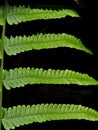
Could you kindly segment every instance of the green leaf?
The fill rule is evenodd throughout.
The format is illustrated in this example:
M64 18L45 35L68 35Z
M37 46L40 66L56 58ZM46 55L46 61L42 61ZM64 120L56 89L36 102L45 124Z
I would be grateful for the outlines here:
M28 106L23 105L23 106L18 105L17 107L15 106L12 108L4 109L3 107L3 114L2 121L3 125L6 130L15 129L15 127L17 127L30 124L35 122L39 122L39 123L47 121L58 120L68 120L75 119L79 120L82 119L92 121L98 121L98 112L90 108L82 106L83 105L66 104L38 104L36 105L31 105L33 106L26 105Z
M92 52L87 48L83 45L82 41L74 36L63 33L61 34L44 34L40 33L42 34L38 34L26 37L27 36L16 36L15 38L11 36L8 40L7 36L5 39L5 50L8 55L15 55L19 53L35 49L37 50L44 49L55 48L62 47L66 47L73 48L84 51L87 53L92 54Z
M75 17L79 17L78 13L74 10L70 9L66 9L56 10L48 9L50 10L46 9L45 10L43 9L32 9L29 7L26 8L25 6L18 6L20 7L13 6L9 6L8 4L7 9L7 13L6 11L7 16L7 20L8 24L13 25L13 24L17 24L23 22L35 20L44 19L51 19L62 18L68 16ZM2 26L3 22L3 18L2 14L3 12L3 8L1 5L0 10L0 23Z
M10 69L9 71L5 70L4 73L3 83L6 89L14 88L27 85L28 84L70 84L87 85L98 85L98 81L97 81L91 77L86 74L81 74L81 73L70 70L51 70L53 69L44 70L40 68L41 69L37 68L31 68L27 67L29 68L20 68Z

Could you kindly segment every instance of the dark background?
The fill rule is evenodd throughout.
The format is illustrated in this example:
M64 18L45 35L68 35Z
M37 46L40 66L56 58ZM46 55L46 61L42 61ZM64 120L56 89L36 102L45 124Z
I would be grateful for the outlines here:
M66 33L74 35L82 40L85 46L92 50L94 54L90 55L84 52L73 49L67 48L63 48L51 49L45 50L45 49L38 51L34 50L19 54L15 56L8 57L5 52L4 67L5 69L9 69L17 67L35 67L47 69L51 68L52 69L71 69L83 73L87 73L91 76L98 80L98 76L97 67L98 66L97 59L98 54L97 47L98 38L97 37L97 29L98 31L97 22L98 15L97 12L97 0L93 1L87 0L80 0L80 4L78 5L72 0L44 0L9 0L9 5L29 5L29 3L32 8L36 7L42 8L53 8L57 9L64 8L71 8L76 10L80 14L81 18L74 18L68 17L60 19L46 20L38 20L30 22L22 23L17 25L9 26L7 23L6 30L6 35L8 36L13 35L11 36L22 35L30 35L38 33ZM9 91L4 88L3 93L3 107L9 107L26 104L26 105L30 104L30 105L34 104L43 103L55 103L60 104L58 103L71 104L80 104L98 110L98 105L97 101L98 97L98 86L89 86L67 85L48 85L43 84L39 85L28 85L22 88L13 89ZM61 130L70 129L77 129L81 128L90 129L98 129L98 122L92 122L83 120L77 121L79 120L71 120L69 121L53 121L42 123L35 123L30 125L26 125L15 129L17 130L27 129L31 130L32 129L54 129L63 129ZM4 1L0 3L2 4L4 2Z

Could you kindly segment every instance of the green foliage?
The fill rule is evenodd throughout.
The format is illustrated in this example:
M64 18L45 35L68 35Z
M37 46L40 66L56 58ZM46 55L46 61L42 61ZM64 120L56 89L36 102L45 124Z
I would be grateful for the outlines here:
M93 121L98 121L98 112L90 108L79 105L69 104L39 104L35 105L31 105L33 106L27 105L28 106L22 105L24 106L17 105L19 106L14 106L13 108L3 109L4 117L3 115L2 122L6 130L15 129L15 127L20 127L18 126L27 124L26 125L30 124L34 122L39 122L39 123L47 121L58 120L65 120L76 119L80 120L83 119Z
M98 81L97 81L91 77L86 74L81 74L81 73L70 70L51 70L53 69L44 70L40 68L41 69L35 68L37 69L33 68L29 68L29 67L27 68L15 68L14 70L12 69L8 71L6 69L4 72L4 77L3 79L4 85L7 89L14 88L27 85L28 84L70 84L87 85L98 85Z
M64 33L60 34L44 34L40 33L42 34L38 34L30 36L26 37L28 36L16 36L15 38L11 36L10 39L6 37L5 40L5 50L8 55L15 55L21 52L23 52L35 49L37 50L44 49L55 48L62 47L66 47L73 48L84 51L91 54L93 53L87 48L83 45L81 40L76 38L75 36L69 35Z
M35 20L42 19L51 19L60 18L68 16L75 17L79 17L78 13L75 11L71 9L67 9L57 10L59 11L55 10L53 10L49 9L51 10L45 9L47 10L39 9L32 9L29 7L27 8L24 6L15 7L17 6L11 6L7 5L7 13L6 11L7 16L7 20L8 24L12 25L13 24L17 24L23 22ZM0 22L1 20L0 24L3 25L3 16L2 18L3 10L2 12L3 7L1 5L0 12Z
M79 17L78 13L74 10L70 9L52 10L54 9L39 9L22 6L17 7L15 6L11 6L6 3L6 5L4 6L0 6L0 25L3 26L3 30L2 35L0 42L0 56L1 60L0 62L2 63L0 67L0 91L2 88L2 84L8 90L12 88L22 87L28 84L66 84L89 85L98 85L98 81L91 77L87 74L82 74L82 73L71 70L59 70L51 69L45 70L42 68L29 68L31 67L26 68L22 68L22 67L8 70L4 70L3 62L4 56L4 50L9 56L16 55L19 53L24 52L35 49L39 50L41 49L45 49L63 47L67 47L77 49L85 52L89 54L93 54L91 53L93 52L86 47L85 46L80 39L72 35L64 33L60 34L54 34L56 33L49 34L45 34L39 33L35 35L33 33L32 36L15 36L17 37L10 36L10 38L9 39L6 35L5 37L6 22L6 20L9 25L18 24L24 22L43 19L44 20L61 18L65 18L66 16L75 17ZM30 124L34 122L41 122L54 120L81 119L96 121L98 120L98 113L94 110L87 107L85 107L81 105L67 104L40 104L29 106L30 105L26 106L25 105L21 106L19 105L11 108L3 108L0 103L0 111L2 107L2 109L0 117L0 122L1 124L1 120L3 125L6 130L15 129L15 127L18 127L22 125ZM2 95L2 93L0 93L0 94L1 94L0 99Z

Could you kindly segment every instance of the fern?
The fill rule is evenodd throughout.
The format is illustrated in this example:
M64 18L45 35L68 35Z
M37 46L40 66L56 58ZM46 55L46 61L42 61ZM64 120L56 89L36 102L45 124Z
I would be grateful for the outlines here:
M83 119L93 121L98 121L98 112L90 108L82 106L83 105L65 104L39 104L35 105L31 105L33 106L27 105L28 106L23 105L23 106L18 105L16 108L16 106L12 108L4 109L3 107L3 115L2 122L6 130L15 129L15 127L20 127L18 126L27 124L26 125L30 124L34 122L39 122L39 123L47 121L58 120L65 120L76 119L80 120Z
M14 88L26 85L27 84L70 84L87 85L98 85L98 81L97 81L91 77L86 74L82 74L78 72L76 72L69 70L51 70L53 69L44 70L40 68L41 69L35 68L37 69L33 68L15 68L14 70L12 69L8 71L6 69L4 72L4 80L3 78L4 85L7 89Z
M39 9L32 9L29 7L27 8L24 6L15 7L17 6L11 6L7 5L7 13L6 11L7 15L7 20L8 24L12 25L13 24L17 24L23 22L35 20L42 19L51 19L60 18L68 16L75 17L79 17L78 13L75 11L71 9L67 9L57 10L59 11L55 10L53 10L49 9L51 10L45 9L47 10ZM0 24L3 25L3 21L2 14L3 13L2 8L3 8L2 6L0 10L1 15L0 20L1 21Z
M59 19L67 17L65 16L76 17L76 18L80 17L78 13L75 10L71 9L60 9L56 10L50 9L43 9L33 8L22 6L10 6L6 1L5 5L1 6L0 7L0 24L3 28L2 34L0 42L0 130L1 130L1 122L6 130L14 129L22 125L30 124L36 122L42 122L54 120L60 120L79 119L77 120L83 119L91 121L98 121L98 112L90 108L82 106L83 105L65 104L40 104L26 105L28 106L24 105L23 106L19 105L7 108L2 107L2 93L3 85L8 91L12 88L23 87L29 84L75 84L84 86L91 85L98 85L98 81L96 80L92 77L87 74L82 74L82 73L71 70L66 69L64 70L49 69L45 70L42 68L27 67L23 68L21 67L7 70L6 67L4 70L4 64L3 66L4 58L4 52L5 50L6 54L10 56L20 54L18 53L29 51L35 49L37 50L44 49L63 47L67 47L76 49L80 51L80 50L93 55L92 51L85 46L80 39L71 34L61 33L56 34L54 33L50 34L50 33L46 34L38 33L34 35L30 36L14 36L16 37L10 36L9 38L5 35L6 25L6 20L9 25L18 24L24 22L43 19L43 20L54 19ZM73 1L77 2L76 0Z
M21 36L16 36L14 39L11 35L10 39L6 37L5 40L5 50L8 55L15 55L21 52L30 51L28 50L37 49L37 50L44 49L54 48L61 47L67 47L74 48L80 50L82 50L88 53L92 54L92 52L87 48L83 45L81 40L76 38L77 37L70 35L62 33L64 34L44 34L40 33L42 34L33 35L28 37L24 36L23 37Z

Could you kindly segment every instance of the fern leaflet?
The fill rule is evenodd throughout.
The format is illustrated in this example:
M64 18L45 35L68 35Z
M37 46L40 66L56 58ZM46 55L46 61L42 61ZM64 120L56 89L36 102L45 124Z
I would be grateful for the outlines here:
M39 123L47 121L58 120L62 120L79 119L77 120L83 119L93 121L98 121L98 112L90 108L82 106L83 105L65 104L39 104L35 105L31 105L33 106L26 105L28 106L23 105L23 106L18 105L17 107L15 106L12 108L7 108L9 109L3 108L3 115L2 120L3 126L4 126L6 130L15 129L15 127L18 127L22 125L27 125L35 122L39 122Z
M38 69L40 68L31 68L27 67L29 68L20 68L10 69L9 71L5 70L4 72L4 76L3 81L4 85L6 88L7 89L14 88L26 85L27 84L70 84L87 85L98 85L98 81L97 81L91 77L86 74L81 74L81 73L70 70L51 70L53 69L43 70L42 68Z
M38 34L27 37L25 36L21 37L23 36L16 36L15 38L11 36L9 40L6 36L5 41L5 50L8 55L16 55L18 53L23 52L34 49L40 50L41 49L55 48L60 47L68 47L78 49L86 52L92 54L92 52L87 48L83 45L81 40L76 38L75 36L69 35L64 33L60 34L44 34L40 33L42 34Z
M17 24L23 22L35 20L42 19L51 19L60 18L68 16L75 17L79 17L78 13L74 10L70 9L54 10L48 9L50 10L46 9L45 10L41 9L31 9L30 7L26 8L25 6L18 6L20 7L13 6L9 6L8 4L7 9L7 13L6 11L7 15L7 20L8 24L13 25L13 24ZM2 10L3 6L1 6L0 9L0 24L3 25L3 19Z

